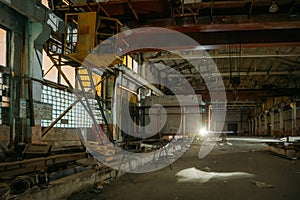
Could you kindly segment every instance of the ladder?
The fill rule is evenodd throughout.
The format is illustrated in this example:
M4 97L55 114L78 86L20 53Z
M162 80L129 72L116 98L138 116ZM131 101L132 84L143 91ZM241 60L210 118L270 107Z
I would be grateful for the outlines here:
M104 109L102 98L100 97L98 93L97 88L101 82L102 81L95 83L95 77L99 76L97 75L93 75L93 74L89 68L82 66L77 70L77 73L76 78L78 85L77 89L78 88L80 93L84 100L84 102L93 121L96 130L98 135L101 140L101 144L109 142L113 142L113 135L109 127L109 123L108 117L110 117L110 115L108 111ZM105 141L102 135L103 133L105 134L109 141ZM103 123L103 127L98 126ZM98 120L95 115L96 115L100 118ZM100 114L100 116L97 115Z

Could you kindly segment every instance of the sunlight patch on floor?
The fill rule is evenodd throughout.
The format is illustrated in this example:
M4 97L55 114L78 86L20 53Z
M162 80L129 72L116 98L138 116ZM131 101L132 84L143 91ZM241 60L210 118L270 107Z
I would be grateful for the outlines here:
M227 180L243 178L249 178L254 176L254 175L249 173L243 172L208 172L202 171L193 167L194 168L190 168L182 170L177 173L176 172L177 181L180 182L195 182L204 183L208 182L213 179L222 180Z

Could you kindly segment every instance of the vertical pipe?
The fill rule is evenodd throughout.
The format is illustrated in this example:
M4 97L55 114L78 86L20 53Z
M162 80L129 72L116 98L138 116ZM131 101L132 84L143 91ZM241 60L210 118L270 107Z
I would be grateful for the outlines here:
M33 87L32 82L32 80L29 79L27 85L28 83L28 92L29 104L30 120L30 125L31 127L35 126L34 110L33 94L32 87Z
M122 89L118 88L120 87L115 87L116 89L116 93L117 93L119 89L120 94L120 98L116 100L120 102L120 106L118 110L120 111L118 112L116 112L116 115L118 116L115 116L117 120L116 121L118 127L117 131L118 129L118 137L122 139L123 142L122 133L122 110L123 102ZM121 85L123 85L123 74L120 70L119 74L120 78L121 82L120 80ZM126 135L125 137L127 137Z
M15 92L14 81L14 74L11 63L10 55L12 54L11 47L12 42L11 39L11 35L9 31L6 31L6 66L10 69L9 84L9 96L10 100L9 115L9 124L10 128L9 135L9 143L11 144L13 141L14 123L15 101L14 103L15 97L15 95L14 95L16 91Z
M211 105L208 105L208 109L207 122L207 130L210 131L210 127L211 119L210 121L211 111Z
M61 84L61 75L59 72L57 75L57 83ZM61 57L59 54L58 61L58 66L56 66L60 68L60 70L62 70L61 67Z

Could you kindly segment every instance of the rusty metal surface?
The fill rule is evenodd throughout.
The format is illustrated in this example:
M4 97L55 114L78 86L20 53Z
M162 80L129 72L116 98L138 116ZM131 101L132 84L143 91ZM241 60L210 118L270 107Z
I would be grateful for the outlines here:
M25 160L13 162L8 162L0 163L0 175L1 179L10 178L14 176L32 172L40 170L44 170L48 167L53 165L56 164L74 161L85 158L88 156L85 152L83 153L63 154L40 158L27 159Z

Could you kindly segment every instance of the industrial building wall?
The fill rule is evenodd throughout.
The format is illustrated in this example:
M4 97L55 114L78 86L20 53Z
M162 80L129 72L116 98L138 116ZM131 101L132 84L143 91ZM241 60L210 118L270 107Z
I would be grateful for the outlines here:
M221 121L224 119L221 116L222 113L218 113L217 111L213 112L212 111L212 115L210 129L213 130L233 131L235 135L236 134L248 134L248 113L238 112L227 112L226 115L225 121ZM222 112L224 111L219 111Z
M76 112L80 117L75 118L67 115L65 120L62 121L44 137L41 136L43 129L51 123L51 120L43 120L35 117L34 126L29 126L29 119L26 115L27 111L25 111L25 116L21 116L20 99L25 99L28 97L27 84L27 80L22 77L26 74L37 79L42 80L42 67L39 62L43 58L40 49L33 48L36 39L42 31L42 24L38 23L30 22L30 20L8 6L0 2L0 28L6 31L9 37L5 38L7 43L7 57L5 61L1 60L1 65L9 71L8 89L9 93L9 107L3 121L0 117L0 141L6 145L10 142L25 142L42 143L46 142L53 145L53 147L57 148L65 146L76 146L81 144L74 128L78 125L82 127L87 124L86 120L82 120L82 116L88 116L79 113L78 109L73 109L72 114ZM45 101L46 99L55 101L55 106L60 106L62 109L55 109L56 113L53 113L53 120L62 112L64 107L68 107L74 100L68 101L62 94L60 100L54 100L54 98L59 98L59 92L53 90L52 98L47 97L43 98L42 91L49 92L48 90L44 89L41 83L33 82L33 99L42 103L50 103ZM4 110L1 102L1 117ZM2 91L0 95L2 101L4 93ZM57 105L60 103L65 103L65 105ZM2 55L0 59L4 59ZM3 79L1 83L3 85Z
M293 99L285 97L280 97L282 98L278 98L270 99L269 105L265 106L263 104L263 109L259 109L253 112L250 120L248 121L250 126L250 134L255 135L260 135L283 136L293 136L300 135L300 112L298 103L293 101Z
M0 62L6 64L5 68L7 68L10 72L10 80L11 84L8 90L15 89L14 93L10 92L9 101L9 114L6 116L4 121L1 120L0 127L0 141L7 143L16 135L12 135L21 131L20 120L17 115L18 115L18 100L20 93L20 85L21 69L22 57L21 57L23 49L24 29L24 17L7 6L1 3L0 4L0 27L6 30L8 35L10 35L6 38L7 46L7 57L5 62ZM13 124L15 128L11 130L10 125ZM1 92L0 96L5 95ZM2 105L1 103L1 111L2 109ZM16 118L13 120L9 119Z

